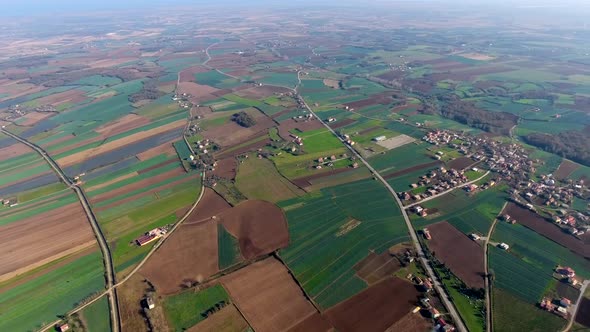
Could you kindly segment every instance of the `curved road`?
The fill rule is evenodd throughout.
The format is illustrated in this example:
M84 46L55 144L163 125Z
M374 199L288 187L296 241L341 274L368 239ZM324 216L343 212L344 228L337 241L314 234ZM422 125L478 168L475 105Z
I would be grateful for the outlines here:
M91 208L84 191L70 180L56 162L40 147L2 128L1 132L32 148L41 155L63 182L75 191L90 223L101 250L103 257L103 261L105 266L106 284L107 291L105 292L108 296L111 321L111 330L114 332L119 332L120 328L118 305L116 290L113 288L116 277L111 254L104 235Z

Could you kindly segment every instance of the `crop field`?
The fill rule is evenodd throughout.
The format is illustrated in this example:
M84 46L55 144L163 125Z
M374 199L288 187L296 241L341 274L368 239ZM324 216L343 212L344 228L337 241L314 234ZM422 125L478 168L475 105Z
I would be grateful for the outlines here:
M577 275L588 278L590 274L590 264L587 260L564 247L533 231L528 228L518 224L512 225L505 223L499 223L495 229L492 239L499 242L504 242L510 245L510 251L518 257L522 258L525 262L551 274L556 265L560 264L570 266L576 270Z
M393 171L398 171L422 164L434 161L426 152L426 145L422 142L417 144L408 144L368 159L369 163L377 170L382 173Z
M111 332L111 326L109 316L109 308L108 299L104 297L99 300L88 307L82 311L82 318L85 326L88 332Z
M379 253L394 245L408 239L407 230L401 219L401 215L385 188L372 180L365 180L322 189L318 192L278 203L287 213L290 237L290 246L280 251L281 256L310 295L322 308L327 308L356 293L366 287L364 283L354 275L353 266L364 258L371 249ZM315 255L308 255L313 251Z
M0 323L0 329L7 331L23 331L34 330L47 322L55 320L57 315L63 314L74 307L78 302L94 293L104 289L104 283L102 259L100 253L95 252L44 274L34 279L3 290L0 294L0 308L3 314Z
M549 313L538 308L534 304L527 303L505 291L494 288L493 295L493 325L495 330L511 332L530 331L540 332L545 331L560 331L565 324L566 321L551 313Z
M164 301L164 306L167 319L171 330L176 331L183 331L195 325L206 318L205 312L213 307L217 304L223 301L228 305L230 301L228 294L222 286L218 284L200 291L188 290L178 294L167 297Z
M304 194L302 190L294 185L279 173L272 162L266 159L257 159L255 155L251 155L239 165L238 172L236 179L236 186L245 196L251 199L259 199L271 202L275 202L287 199Z
M430 224L442 221L447 221L459 230L465 234L477 233L482 235L487 234L492 222L500 212L505 201L506 195L502 192L493 189L489 189L479 193L472 197L468 196L463 190L458 189L448 194L421 204L421 206L427 209L436 209L437 212L425 218L414 215L410 216L415 223L415 227L421 228Z
M217 237L218 235L218 264L220 271L234 265L242 260L240 253L239 243L237 239L232 236L221 224L218 224Z

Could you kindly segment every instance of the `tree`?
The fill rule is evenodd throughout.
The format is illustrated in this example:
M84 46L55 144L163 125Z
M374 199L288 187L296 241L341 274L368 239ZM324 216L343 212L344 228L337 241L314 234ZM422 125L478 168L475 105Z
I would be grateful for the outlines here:
M232 121L234 121L241 126L247 128L254 126L256 122L249 114L243 111L242 111L238 113L237 113L232 116Z

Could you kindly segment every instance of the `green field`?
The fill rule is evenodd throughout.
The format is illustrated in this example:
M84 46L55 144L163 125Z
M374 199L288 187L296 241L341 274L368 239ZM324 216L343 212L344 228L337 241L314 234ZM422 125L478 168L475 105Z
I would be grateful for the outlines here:
M246 159L239 166L236 178L236 186L244 195L250 199L259 199L271 202L275 202L287 199L304 194L302 190L294 185L280 174L278 172L272 162L266 159L258 159L255 155L251 155Z
M389 151L383 154L377 155L368 159L369 163L380 172L386 172L399 171L418 165L432 162L433 160L427 153L426 148L426 144L422 143L417 144L407 144L398 148Z
M206 318L203 314L209 309L213 307L222 300L228 305L230 300L228 295L223 287L219 284L200 291L190 290L171 296L164 298L164 307L167 319L171 330L176 331L183 331L195 325Z
M393 199L383 186L373 180L365 180L323 189L318 192L278 203L286 212L291 240L290 246L280 251L281 256L310 296L323 308L327 308L341 300L353 295L366 287L362 281L355 276L352 266L365 257L371 249L381 253L393 245L408 240L407 228ZM357 227L346 230L345 225L355 220L360 221Z
M94 293L104 289L104 281L102 259L100 252L95 253L85 256L27 282L16 286L0 293L0 311L2 315L0 322L0 331L26 331L33 330L56 319L58 315L63 314L75 307L78 302Z
M237 263L242 260L239 249L239 244L238 240L231 235L221 224L218 224L218 263L220 269L225 269Z
M107 297L102 297L102 298L88 307L82 311L82 315L86 328L88 332L110 332L111 330L109 306Z
M493 325L495 331L517 332L526 331L534 332L555 331L560 331L566 323L566 321L551 313L546 312L538 308L534 305L524 302L518 298L511 295L507 292L498 289L494 289L492 298L493 308Z

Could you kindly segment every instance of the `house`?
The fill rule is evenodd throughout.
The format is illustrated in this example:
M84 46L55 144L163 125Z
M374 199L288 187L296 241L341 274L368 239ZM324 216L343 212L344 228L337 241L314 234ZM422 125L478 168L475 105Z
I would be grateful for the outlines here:
M426 210L422 210L420 213L421 218L422 217L424 217L428 216L428 214Z
M138 246L143 246L157 239L156 235L146 234L141 236L135 240Z
M540 307L548 311L552 311L555 309L555 305L552 303L551 299L547 298L543 298L541 302L540 303Z
M480 240L481 237L478 235L473 233L468 236L473 240L478 241L476 240Z
M155 308L155 304L152 298L150 297L146 297L144 300L145 307L150 310Z
M573 227L574 226L576 225L576 219L571 215L569 216L565 219L565 221L566 223Z
M422 232L423 232L424 237L428 240L431 240L432 238L432 237L428 229L426 228L424 228Z
M380 136L376 136L378 137L373 138L373 141L380 142L386 140L386 136L382 135Z
M497 246L500 248L504 250L508 250L509 249L509 245L505 243L501 243Z
M570 306L572 301L567 298L564 297L560 299L560 304L561 306L566 308Z
M564 307L563 307L560 306L556 308L556 311L563 316L566 316L567 314L567 309Z
M69 324L65 323L61 325L59 325L57 326L57 330L61 332L64 332L69 330L70 329Z
M576 277L575 276L575 271L570 267L558 267L556 271L557 273L567 277L570 278Z
M418 205L414 207L414 210L417 212L415 213L420 213L425 209Z

